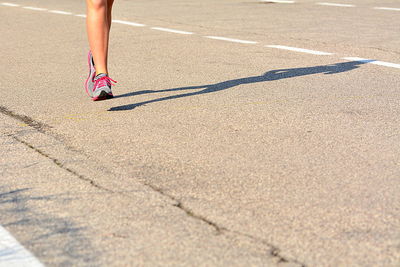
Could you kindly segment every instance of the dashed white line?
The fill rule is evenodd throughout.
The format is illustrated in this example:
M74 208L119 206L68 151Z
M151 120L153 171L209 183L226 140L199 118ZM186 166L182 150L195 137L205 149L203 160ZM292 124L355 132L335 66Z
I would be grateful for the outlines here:
M341 58L350 61L356 61L360 62L373 64L383 66L395 68L399 68L400 70L400 64L393 63L381 61L370 59L361 58L357 57L345 57Z
M281 49L286 50L298 52L311 54L316 55L333 55L333 53L324 52L320 51L306 49L293 47L286 46L280 45L268 45L265 47Z
M49 10L50 13L58 14L65 15L73 15L71 14L73 13L64 11L56 10Z
M212 39L225 41L238 43L247 44L257 44L258 42L246 40L236 39L223 37L213 36L203 36L206 38Z
M39 11L45 11L48 9L43 8L33 7L27 6L23 6L22 8L30 10Z
M333 53L319 51L300 48L286 46L280 45L266 45L265 47L281 49L310 54L317 55L333 55ZM356 61L378 65L395 68L400 68L400 64L369 59L367 59L356 57L345 57L341 59L352 61ZM203 37L211 39L226 41L245 44L256 44L259 42L253 41L245 40L215 36L203 36ZM189 35L194 33L190 32L172 29L168 28L156 27L151 27L151 29L156 30L175 33ZM115 23L123 24L138 27L143 27L147 25L134 22L119 20L113 20L114 24ZM87 16L83 14L74 14L70 12L63 11L57 10L48 10L48 12L57 14L68 15L72 15L85 18ZM352 7L355 5L320 2L317 5L343 6L348 7ZM22 6L22 8L27 9L40 11L44 11L48 9L35 7L26 6ZM400 11L400 8L378 7L374 7L374 9L393 10ZM16 7L21 6L17 4L3 2L1 5L5 6ZM283 0L264 0L267 2L293 2L295 1Z
M295 1L285 0L260 0L260 2L271 3L275 3L290 4L295 3Z
M44 267L44 265L20 244L7 230L0 226L0 266L17 266L38 267Z
M400 8L396 8L386 7L374 7L374 9L381 10L387 10L396 11L400 11Z
M146 25L138 23L126 21L120 20L112 20L112 22L121 24L133 26L138 27L142 27L146 26Z
M191 32L190 32L178 30L168 28L156 27L151 27L151 29L161 31L173 33L181 34L190 35L195 33Z
M355 5L349 4L332 3L327 2L319 2L315 4L319 5L328 6L345 7L355 7Z
M5 6L14 7L18 7L21 5L10 3L1 3L1 5Z

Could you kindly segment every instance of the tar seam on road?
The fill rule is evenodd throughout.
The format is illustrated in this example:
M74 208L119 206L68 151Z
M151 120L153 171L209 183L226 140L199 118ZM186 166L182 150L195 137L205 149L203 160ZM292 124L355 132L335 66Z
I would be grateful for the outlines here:
M80 179L90 183L93 186L105 191L109 192L114 193L114 191L99 185L92 180L72 170L65 166L57 159L50 156L39 149L15 136L11 134L6 134L21 143L32 149L43 156L51 160L59 167L67 171ZM18 114L10 110L3 106L0 106L0 113L15 119L22 122L26 125L34 129L43 134L48 133L45 131L51 128L49 125L39 122L27 116ZM69 147L68 149L72 151Z
M238 236L243 236L269 247L268 254L271 257L277 258L278 263L293 263L299 266L306 266L306 265L294 259L291 259L282 255L281 254L281 250L275 246L260 238L247 234L225 228L210 220L201 215L197 214L183 204L183 203L173 196L164 192L163 190L155 186L148 183L141 183L153 191L158 193L174 201L173 206L181 210L188 216L196 220L198 220L215 229L216 235L221 235L225 232L234 234ZM83 181L88 182L93 186L101 190L111 193L117 193L113 191L96 183L96 182L90 179L63 165L60 160L50 156L44 152L25 141L22 140L16 136L11 134L6 134L11 138L33 150L43 156L49 159L56 165L66 171L72 174L76 177Z
M41 150L13 135L9 134L8 135L8 136L21 143L38 153L43 156L51 160L54 164L68 172L81 180L88 182L93 186L97 188L110 193L114 193L115 192L111 190L98 184L93 180L84 176L69 168L65 166L57 159L52 157Z
M49 125L36 121L33 119L25 115L21 115L14 112L10 110L3 106L0 106L0 113L18 120L27 125L33 128L42 133L46 132L44 131L51 128Z
M175 202L173 206L183 211L188 216L196 220L198 220L215 229L216 235L221 235L225 232L249 238L264 245L269 247L268 256L277 258L279 263L286 263L291 262L303 267L306 265L294 259L290 259L282 255L281 254L280 249L264 240L254 236L229 229L223 227L201 215L197 214L186 206L175 197L169 194L165 193L162 189L148 183L142 183L143 185ZM5 134L8 136L52 161L57 166L73 175L79 179L90 183L91 186L110 193L118 193L100 185L93 180L84 176L73 170L67 167L57 158L53 157L29 143L12 134ZM3 107L0 106L0 111L4 114L12 117L18 120L29 121L28 125L43 134L46 134L41 127L38 127L39 123L26 116L16 114ZM67 146L66 149L71 150ZM130 195L122 194L128 196Z
M203 216L197 214L185 206L183 203L173 196L166 193L161 189L148 183L141 183L154 191L174 201L173 206L180 209L188 216L192 218L203 222L215 229L217 235L228 232L243 236L262 243L270 248L269 253L270 256L278 258L278 262L292 262L304 267L305 265L293 259L289 259L281 255L280 254L280 250L275 246L259 238L250 235L227 229L208 219ZM115 192L98 184L93 180L84 176L73 170L65 166L61 161L56 158L52 157L46 153L23 140L12 134L6 134L11 138L33 150L43 156L51 160L54 164L80 179L101 190L111 193L115 193ZM26 116L17 114L0 105L0 112L17 120L22 121L42 134L47 134L43 129L47 128L51 127L33 120L33 119ZM67 146L66 148L70 150Z
M214 222L208 219L203 216L197 214L187 207L179 200L175 197L165 192L164 190L149 183L142 183L146 186L164 196L176 202L173 206L177 207L184 212L190 217L196 220L200 220L216 230L216 235L223 235L224 232L236 234L236 235L246 237L262 244L270 248L269 251L269 256L274 257L278 259L278 263L293 263L303 267L307 266L306 265L294 259L290 259L282 255L281 254L281 250L275 246L264 240L260 238L247 234L229 229L225 227L221 226Z

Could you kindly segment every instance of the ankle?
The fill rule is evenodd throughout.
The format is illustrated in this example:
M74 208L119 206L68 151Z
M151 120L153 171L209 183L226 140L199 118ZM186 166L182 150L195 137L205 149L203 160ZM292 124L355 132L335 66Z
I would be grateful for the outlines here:
M101 74L105 74L108 75L108 72L104 71L96 71L96 75L94 76L97 76Z

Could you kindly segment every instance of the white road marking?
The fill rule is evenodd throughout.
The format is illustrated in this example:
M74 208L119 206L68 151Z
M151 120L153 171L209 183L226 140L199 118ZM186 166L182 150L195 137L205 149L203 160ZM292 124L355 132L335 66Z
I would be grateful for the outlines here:
M260 0L260 2L271 3L277 3L290 4L295 3L295 1L285 0Z
M373 64L383 66L395 68L399 68L400 70L400 64L393 63L381 61L370 59L361 58L357 57L345 57L341 58L350 61L356 61L360 62Z
M10 3L1 3L3 6L16 7L20 6L21 5Z
M195 33L191 32L190 32L178 30L166 28L158 27L151 27L151 29L156 30L168 32L180 34L190 35Z
M64 11L56 10L49 10L50 13L58 14L65 15L73 15L71 14L73 13Z
M400 8L396 8L386 7L374 7L374 9L381 10L387 10L396 11L400 11Z
M218 40L233 42L245 44L256 44L259 42L245 40L235 39L223 37L213 36L203 36L206 38Z
M323 2L319 2L315 4L320 5L329 6L344 7L355 7L355 5L349 4L345 4L333 3Z
M265 47L281 49L310 54L317 55L333 55L333 53L319 51L300 48L278 45L266 45ZM395 68L400 68L400 64L381 61L361 58L357 57L345 57L341 59L352 61L356 61L378 65ZM256 44L259 42L246 40L237 39L215 36L203 36L203 37L211 39L226 41L245 44ZM178 30L166 28L158 27L151 27L151 29L156 30L189 35L195 33ZM116 23L138 27L143 27L147 25L128 21L118 20L111 20ZM48 12L65 15L73 15L79 17L87 17L83 14L75 14L75 15L70 12L55 10L49 10ZM343 6L348 7L354 7L354 5L320 2L317 5ZM23 6L22 8L41 11L48 10L44 8L31 7L27 6ZM399 12L400 8L374 7L374 9L395 10ZM4 1L1 5L14 7L18 7L21 5L10 3L6 3ZM295 1L283 0L262 0L260 1L272 2L270 1L283 2L293 2Z
M48 9L43 8L33 7L27 6L23 6L22 8L30 10L39 11L45 11Z
M7 230L0 226L0 266L4 267L9 266L21 266L32 267L44 267L44 265L20 244Z
M306 49L293 47L278 45L268 45L265 47L281 49L286 50L298 52L311 54L316 55L333 55L333 53L324 52L320 51Z
M126 21L120 20L112 20L112 22L122 24L133 26L138 27L142 27L146 26L146 25L138 23Z

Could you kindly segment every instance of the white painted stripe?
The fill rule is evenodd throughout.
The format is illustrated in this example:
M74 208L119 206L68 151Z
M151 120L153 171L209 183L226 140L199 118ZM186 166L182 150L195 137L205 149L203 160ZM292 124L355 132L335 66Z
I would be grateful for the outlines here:
M344 57L341 59L344 59L350 61L354 61L366 63L370 63L376 61L371 59L367 59L356 57Z
M333 3L323 2L319 2L315 4L320 5L329 6L344 7L353 7L356 5L349 4L345 4Z
M383 66L395 68L399 68L400 70L400 64L393 63L381 61L370 59L361 58L357 57L345 57L341 59L344 59L350 61L356 61L360 62L373 64Z
M374 7L374 9L383 10L399 11L400 11L400 8L396 8L386 7Z
M84 14L77 14L74 16L79 17L86 18L86 15Z
M44 265L40 263L38 259L37 259L18 242L7 230L0 226L0 266L4 267L9 266L13 266L40 267L44 267Z
M28 6L24 6L24 7L21 8L32 10L39 11L43 11L48 10L44 8L32 7Z
M277 3L290 4L295 3L295 1L285 0L260 0L260 2L271 3Z
M142 27L146 26L146 25L138 23L126 21L120 20L112 20L112 22L117 23L128 25L138 27Z
M373 64L383 66L394 68L396 68L400 69L400 64L393 63L381 61L375 61L370 63Z
M158 27L153 27L150 29L156 30L168 32L180 34L183 34L190 35L195 33L184 31L178 30L166 28Z
M245 40L235 39L222 37L214 36L203 36L206 38L218 40L233 42L245 44L256 44L259 42Z
M21 5L10 3L1 3L3 6L16 7L20 6Z
M318 55L333 55L333 53L324 52L320 51L305 49L293 47L278 45L268 45L265 47L281 49L286 50L298 52L311 54Z
M48 12L52 13L66 15L72 15L72 13L70 12L55 10L51 10Z

